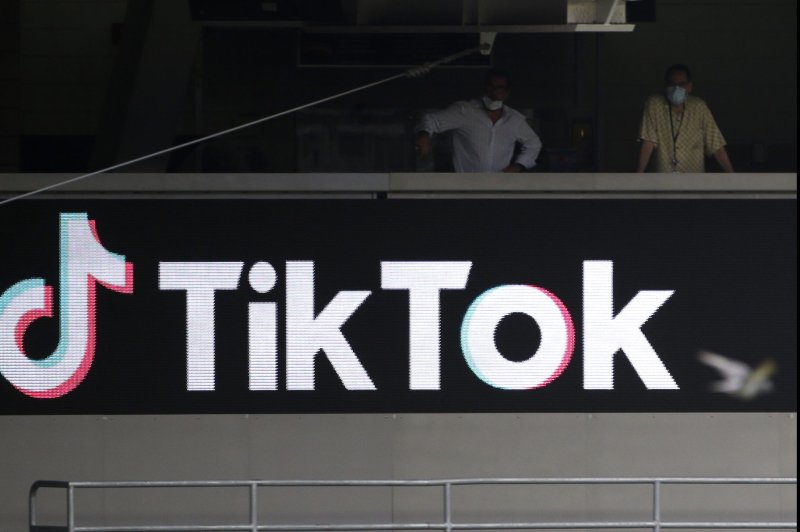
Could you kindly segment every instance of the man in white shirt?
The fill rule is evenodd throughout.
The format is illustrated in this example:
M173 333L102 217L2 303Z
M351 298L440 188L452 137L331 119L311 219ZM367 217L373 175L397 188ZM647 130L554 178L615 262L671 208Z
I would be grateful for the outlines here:
M425 114L416 128L417 132L415 142L418 156L425 157L430 151L430 135L453 130L453 164L456 172L519 172L534 166L542 146L541 141L521 113L505 105L505 101L510 95L508 75L497 69L487 72L485 92L482 98L458 102L443 110ZM517 143L521 147L514 158Z

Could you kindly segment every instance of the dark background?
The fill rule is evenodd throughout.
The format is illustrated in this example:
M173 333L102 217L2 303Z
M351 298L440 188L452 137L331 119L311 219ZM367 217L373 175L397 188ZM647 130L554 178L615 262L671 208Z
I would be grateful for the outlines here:
M479 94L487 64L507 69L513 76L509 105L524 112L545 145L536 172L627 172L635 170L639 121L646 96L661 91L664 70L672 63L686 63L694 70L695 94L706 99L726 139L733 164L739 172L796 172L797 90L797 4L795 0L631 0L624 2L633 31L578 31L566 24L568 0L507 1L411 0L223 0L0 0L0 172L82 172L99 169L385 78L478 44L476 23L493 24L499 32L490 59L477 55L414 80L399 80L270 121L124 170L139 172L434 172L450 170L447 139L442 136L432 159L417 161L412 150L413 127L421 114ZM502 30L515 24L535 28L517 33ZM715 161L709 160L708 171L719 171Z

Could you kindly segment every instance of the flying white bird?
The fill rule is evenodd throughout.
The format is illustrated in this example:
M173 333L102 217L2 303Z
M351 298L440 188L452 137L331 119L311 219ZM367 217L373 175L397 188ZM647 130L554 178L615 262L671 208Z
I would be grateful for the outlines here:
M717 370L722 375L722 380L712 383L710 387L710 391L725 393L743 400L751 400L760 395L771 391L775 388L770 378L777 371L777 364L773 359L769 358L763 361L754 369L742 362L712 352L701 350L697 353L700 361Z

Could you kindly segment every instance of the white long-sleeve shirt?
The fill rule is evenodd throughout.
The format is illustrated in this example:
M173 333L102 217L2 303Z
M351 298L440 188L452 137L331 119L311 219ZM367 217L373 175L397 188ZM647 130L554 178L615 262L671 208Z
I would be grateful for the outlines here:
M499 172L512 163L516 142L522 147L514 162L528 168L534 167L542 145L540 139L528 124L524 116L514 109L504 106L502 116L493 124L480 99L460 101L443 110L425 114L415 130L432 134L453 130L453 164L456 172Z

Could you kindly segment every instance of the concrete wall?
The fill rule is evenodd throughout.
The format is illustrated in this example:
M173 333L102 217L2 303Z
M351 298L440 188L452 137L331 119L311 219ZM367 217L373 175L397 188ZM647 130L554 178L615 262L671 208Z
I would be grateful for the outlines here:
M0 462L0 517L3 532L25 531L28 487L37 479L84 480L379 479L415 479L476 477L796 476L796 414L493 414L425 415L391 415L87 416L0 417L3 456ZM458 489L454 499L454 515L459 521L524 520L649 519L652 498L648 487L555 488L545 490L520 488ZM376 521L420 522L441 520L441 493L430 489L415 491L405 488L393 490L273 490L261 502L265 523L363 522ZM155 524L185 524L246 522L247 492L218 490L173 492L162 490L104 493L78 492L78 524L132 525ZM677 520L796 520L796 490L771 488L703 489L672 489L664 494L664 517ZM43 523L63 523L64 493L41 493Z

